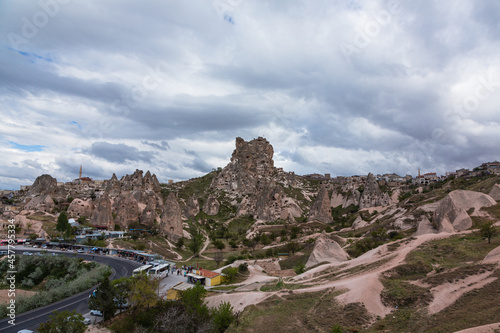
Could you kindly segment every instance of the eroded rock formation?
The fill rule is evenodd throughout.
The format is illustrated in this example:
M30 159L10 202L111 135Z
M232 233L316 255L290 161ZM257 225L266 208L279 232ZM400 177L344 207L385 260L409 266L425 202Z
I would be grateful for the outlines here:
M372 173L369 173L362 193L359 202L359 207L360 209L379 206L387 206L391 204L391 200L388 194L381 191L379 186L375 177Z
M214 216L212 215L217 215L219 211L220 204L216 198L212 195L209 195L203 207L203 212L209 215Z
M286 196L283 186L295 182L293 175L284 172L275 168L273 158L273 148L267 140L260 137L251 141L247 142L241 138L236 138L236 147L232 155L230 163L215 177L211 184L212 189L224 191L231 199L237 199L237 216L252 215L259 221L273 221L279 218L288 219L301 216L302 211L294 200Z
M338 243L331 239L326 236L323 232L316 240L314 248L306 264L306 267L311 267L318 264L323 262L334 263L342 262L348 260L348 256L346 252L342 249Z
M183 225L181 215L181 209L176 197L175 193L170 193L166 199L161 218L160 228L160 232L168 237L172 241L176 241L183 236Z
M468 213L469 209L473 211L472 214L476 213L483 207L488 207L496 204L496 201L488 195L478 192L461 190L457 190L449 193L445 198L441 200L438 207L434 212L433 218L433 222L438 228L438 232L449 232L467 230L472 226L472 221Z
M333 220L331 212L331 207L330 200L328 196L328 192L325 186L322 186L319 191L315 201L309 213L309 220L317 220L324 223L331 223Z

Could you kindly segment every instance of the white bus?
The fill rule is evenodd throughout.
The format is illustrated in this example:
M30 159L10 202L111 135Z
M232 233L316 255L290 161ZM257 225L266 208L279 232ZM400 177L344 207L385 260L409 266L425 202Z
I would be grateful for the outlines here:
M149 269L150 269L154 266L150 265L144 265L142 266L137 268L133 270L133 276L138 275L144 272L144 273L148 273Z
M148 271L148 275L161 279L167 277L169 272L170 266L169 264L161 264L157 266L152 268Z

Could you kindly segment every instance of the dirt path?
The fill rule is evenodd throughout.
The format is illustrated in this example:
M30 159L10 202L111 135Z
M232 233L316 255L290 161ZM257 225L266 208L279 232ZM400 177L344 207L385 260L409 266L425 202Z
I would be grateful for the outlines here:
M352 275L340 280L322 284L314 287L296 290L295 292L309 292L325 290L333 287L339 289L347 289L347 292L339 296L337 299L345 303L362 302L368 311L374 315L383 317L394 309L383 305L380 296L383 286L379 279L382 273L399 265L404 261L408 253L427 241L449 237L453 234L443 234L429 234L416 237L412 240L402 243L398 249L394 252L389 252L388 247L391 243L383 245L366 253L359 257L344 263L336 263L319 267L293 278L295 280L300 280L301 284L319 279L312 276L315 272L319 272L327 267L343 266L340 272L362 265L365 266L373 263L381 259L390 258L388 262L382 264L378 267L368 272L362 270L359 274Z
M339 296L338 300L344 303L360 302L364 304L366 308L372 315L384 317L394 309L382 305L380 297L383 286L379 279L382 273L401 264L405 259L408 253L427 241L449 237L453 235L448 233L422 235L406 241L402 241L396 251L390 252L387 247L392 243L383 245L366 253L359 257L346 262L323 265L306 272L291 279L291 281L302 283L319 283L322 276L330 275L324 270L331 269L338 269L340 273L358 267L363 267L358 272L352 271L343 278L329 282L321 281L321 284L307 288L294 290L295 293L303 293L321 291L333 288L340 290L346 290L346 292ZM275 292L246 292L240 293L222 294L208 298L209 303L216 306L223 301L229 301L237 309L242 309L251 304L256 304L277 293ZM252 267L252 275L245 282L259 281L260 272ZM382 259L386 259L386 262L369 270L362 269Z
M431 289L431 293L433 294L434 298L429 307L429 314L434 314L444 309L452 304L461 297L465 293L475 289L481 288L497 279L494 277L488 277L494 273L490 271L481 274L470 276L457 282L443 284Z
M494 324L490 324L476 327L463 330L455 332L456 333L494 333L499 331L500 329L500 323L496 323Z

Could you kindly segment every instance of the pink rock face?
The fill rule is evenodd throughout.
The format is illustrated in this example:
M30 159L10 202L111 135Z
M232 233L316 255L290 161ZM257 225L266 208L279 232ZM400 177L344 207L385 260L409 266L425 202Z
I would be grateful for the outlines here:
M203 212L209 215L213 216L218 214L220 205L218 201L213 195L209 195L209 196L203 207Z
M72 217L77 219L79 217L91 217L92 214L94 209L94 205L91 199L83 199L75 198L71 203L68 208L67 212L69 217Z
M489 194L494 200L499 201L500 201L500 184L495 184Z
M161 218L160 231L163 235L167 235L170 240L175 241L182 237L183 237L183 226L181 216L181 209L176 197L174 193L170 193L165 201L163 212Z
M110 199L107 194L104 194L99 200L93 213L90 219L90 224L96 226L105 227L109 230L113 230L115 225L114 220L112 214L112 204Z
M310 211L309 216L309 220L317 220L324 223L329 223L333 221L331 213L331 208L330 201L326 187L322 186L319 191L316 199Z
M238 198L237 211L237 216L252 215L259 221L274 221L279 218L288 219L301 216L302 211L293 199L286 197L282 185L277 183L277 178L281 177L283 182L294 183L293 177L277 170L274 166L272 145L265 139L260 137L247 142L241 138L236 138L236 148L233 153L230 162L214 179L211 184L211 189L224 191L233 199ZM204 211L209 207L203 207Z
M434 213L433 220L438 227L440 231L447 232L460 231L469 229L472 225L472 221L467 211L473 208L475 212L484 207L488 207L496 204L495 200L487 195L479 192L460 190L450 192L444 199L442 199Z
M314 248L306 264L306 267L310 267L318 264L322 262L329 262L331 263L347 261L348 257L347 253L343 250L339 244L333 240L329 239L325 234L321 234L316 240Z

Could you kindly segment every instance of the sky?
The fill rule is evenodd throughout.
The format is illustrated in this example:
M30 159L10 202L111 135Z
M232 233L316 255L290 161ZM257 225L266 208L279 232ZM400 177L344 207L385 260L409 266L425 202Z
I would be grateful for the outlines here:
M47 173L64 182L77 178L81 164L84 175L95 179L109 179L114 172L119 177L139 169L155 173L161 182L185 180L203 175L229 162L237 136L248 140L263 136L273 145L275 166L300 174L329 173L333 176L392 173L416 175L418 171L443 173L500 159L500 2L495 0L443 1L414 0L332 1L250 1L234 0L150 1L2 0L0 4L0 189L19 189L19 185L30 185L39 175Z

